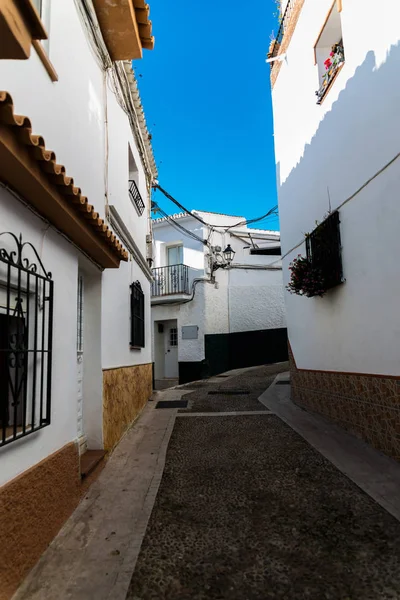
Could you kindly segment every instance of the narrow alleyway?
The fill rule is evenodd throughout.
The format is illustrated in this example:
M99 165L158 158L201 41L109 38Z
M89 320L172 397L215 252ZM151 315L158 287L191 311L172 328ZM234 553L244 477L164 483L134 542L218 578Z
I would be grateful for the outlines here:
M386 600L400 598L400 522L395 518L400 504L400 466L322 420L290 406L287 374L275 376L288 368L285 364L251 369L234 376L223 376L158 393L156 400L188 400L187 409L156 409L156 402L151 402L135 427L127 434L87 496L16 595L16 600L185 600L250 600L279 599ZM303 437L307 437L316 448L320 442L324 456ZM333 440L330 447L323 439ZM340 471L331 460L349 475Z

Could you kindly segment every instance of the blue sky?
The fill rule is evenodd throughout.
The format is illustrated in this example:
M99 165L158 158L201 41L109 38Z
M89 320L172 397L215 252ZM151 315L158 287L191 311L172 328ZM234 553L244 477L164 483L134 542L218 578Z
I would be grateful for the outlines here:
M151 16L156 42L154 51L144 51L144 59L134 63L159 173L159 184L189 209L209 210L253 218L265 213L276 203L276 189L269 76L269 66L265 62L272 30L276 28L274 0L255 0L247 5L241 0L222 0L207 5L202 2L183 0L150 0ZM153 199L170 214L179 210L157 191ZM280 226L276 217L261 223L260 227L275 229Z

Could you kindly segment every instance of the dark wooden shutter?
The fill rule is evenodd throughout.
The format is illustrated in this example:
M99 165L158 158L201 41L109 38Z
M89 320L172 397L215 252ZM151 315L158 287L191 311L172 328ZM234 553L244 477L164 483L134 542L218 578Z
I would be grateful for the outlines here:
M144 319L145 315L144 306L144 295L140 284L138 281L131 284L131 339L130 344L134 347L145 347L145 323Z

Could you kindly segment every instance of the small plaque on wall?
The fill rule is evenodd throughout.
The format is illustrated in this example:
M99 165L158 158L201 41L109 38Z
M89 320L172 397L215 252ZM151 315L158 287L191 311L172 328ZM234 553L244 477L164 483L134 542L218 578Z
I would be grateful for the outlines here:
M182 339L198 339L198 326L183 326L182 329Z

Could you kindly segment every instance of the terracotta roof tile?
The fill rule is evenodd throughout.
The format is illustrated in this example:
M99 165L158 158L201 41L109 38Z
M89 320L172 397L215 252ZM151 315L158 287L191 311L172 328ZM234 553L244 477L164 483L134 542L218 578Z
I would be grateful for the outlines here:
M57 187L60 193L66 196L75 209L103 239L120 260L128 260L129 255L121 243L112 232L104 220L100 218L93 205L89 204L87 197L83 195L81 189L75 185L73 178L66 175L66 170L64 166L56 163L56 156L53 151L46 149L43 137L32 133L32 127L30 119L25 116L15 114L12 97L8 92L0 91L0 123L14 127L18 127L17 135L21 142L28 146L32 155L38 162L42 171L46 174L50 182Z

